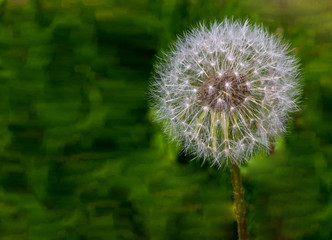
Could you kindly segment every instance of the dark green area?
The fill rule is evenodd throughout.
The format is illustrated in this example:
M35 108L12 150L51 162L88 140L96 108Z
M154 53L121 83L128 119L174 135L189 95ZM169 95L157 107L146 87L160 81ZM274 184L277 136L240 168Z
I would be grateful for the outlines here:
M270 1L256 0L237 1L233 0L136 0L0 0L0 240L48 239L55 240L170 239L236 239L236 223L233 211L231 180L228 169L216 169L200 165L200 161L190 161L193 156L184 156L178 148L168 142L161 132L160 127L152 123L146 93L156 55L182 32L202 20L223 19L226 15L265 24L271 32L283 35L292 45L293 51L301 60L304 90L300 113L295 114L287 135L278 141L275 155L268 157L262 153L242 168L247 205L249 229L252 239L267 240L304 240L332 240L332 142L332 109L332 5L330 0L274 0Z

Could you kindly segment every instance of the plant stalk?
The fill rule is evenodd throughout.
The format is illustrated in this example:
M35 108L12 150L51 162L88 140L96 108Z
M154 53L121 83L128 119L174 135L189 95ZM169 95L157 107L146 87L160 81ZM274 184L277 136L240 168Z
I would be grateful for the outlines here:
M275 153L275 144L274 140L270 140L269 145L269 154L272 155Z
M230 167L232 178L232 183L234 196L235 206L235 212L237 220L238 232L238 234L239 240L249 240L249 235L246 216L245 202L244 199L244 191L239 166L234 163L230 160Z

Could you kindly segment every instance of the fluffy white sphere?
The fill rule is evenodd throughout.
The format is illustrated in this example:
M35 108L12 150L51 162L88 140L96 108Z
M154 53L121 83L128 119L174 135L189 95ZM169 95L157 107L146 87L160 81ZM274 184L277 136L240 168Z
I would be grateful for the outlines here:
M219 23L215 22L208 26L202 24L188 32L178 39L172 47L170 52L164 54L156 66L156 73L150 90L154 112L156 119L164 123L165 130L170 137L182 143L185 150L193 153L197 156L220 166L226 160L232 161L238 165L248 160L258 149L268 149L269 141L285 130L285 126L290 112L297 110L297 97L299 93L299 76L298 63L295 57L289 54L288 45L279 38L268 33L262 26L250 25L248 21L242 22L227 19Z

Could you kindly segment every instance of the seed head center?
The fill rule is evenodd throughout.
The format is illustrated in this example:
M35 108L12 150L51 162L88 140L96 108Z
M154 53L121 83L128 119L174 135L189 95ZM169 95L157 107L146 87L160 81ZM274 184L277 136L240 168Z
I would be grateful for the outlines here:
M199 99L203 102L205 106L209 106L213 110L220 112L226 111L227 112L231 111L243 103L249 94L249 90L247 80L244 75L236 73L236 74L232 71L227 71L221 76L215 74L205 79L199 89Z

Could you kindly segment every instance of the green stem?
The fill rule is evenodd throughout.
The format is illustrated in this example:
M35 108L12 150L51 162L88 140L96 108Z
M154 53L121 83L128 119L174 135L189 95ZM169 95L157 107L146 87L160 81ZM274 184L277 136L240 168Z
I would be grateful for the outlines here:
M230 160L230 167L232 178L233 191L234 195L235 207L235 211L237 219L238 232L239 240L249 240L249 236L247 223L244 196L244 191L243 189L241 175L239 166L234 163Z

